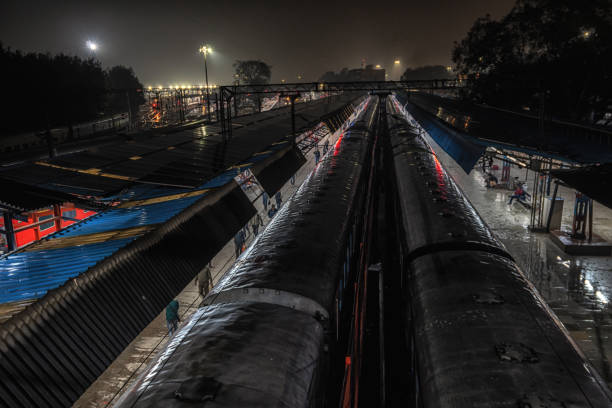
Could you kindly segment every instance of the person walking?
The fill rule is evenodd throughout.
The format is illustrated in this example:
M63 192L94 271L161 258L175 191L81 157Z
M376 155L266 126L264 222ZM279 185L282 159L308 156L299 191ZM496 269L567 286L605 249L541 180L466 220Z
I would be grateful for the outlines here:
M198 288L198 292L204 297L206 296L212 287L212 277L211 270L212 266L210 262L197 274L196 280L196 284Z
M282 197L280 189L277 193L276 191L275 197L277 209L280 209L282 204Z
M263 226L263 222L259 213L257 213L253 220L251 225L254 236L255 238L258 234L259 226Z
M291 177L290 182L292 186L295 186L296 176L295 172Z
M236 259L240 256L245 239L244 233L243 229L240 229L234 238L235 246L235 251Z
M317 147L314 153L315 163L315 165L318 164L320 157L320 152L318 148L319 147Z
M326 139L325 143L324 141L323 150L323 154L324 156L327 152L329 147L329 141Z
M274 217L278 210L276 209L274 204L272 204L270 210L268 212L268 216L270 219Z
M178 316L179 305L178 301L175 299L170 302L166 308L166 317L168 332L171 337L177 329L178 324L180 321L179 314Z
M267 211L268 207L269 196L268 195L266 191L263 191L262 198L262 200L265 211Z

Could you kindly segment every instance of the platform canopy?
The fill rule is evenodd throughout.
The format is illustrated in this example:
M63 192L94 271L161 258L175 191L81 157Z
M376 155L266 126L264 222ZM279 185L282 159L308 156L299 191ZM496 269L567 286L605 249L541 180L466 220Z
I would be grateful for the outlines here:
M561 169L551 171L551 174L569 186L585 194L589 197L607 207L612 209L612 163L601 165L591 166L574 169Z
M15 181L0 178L0 209L9 210L15 212L27 212L49 207L58 204L62 204L68 202L76 204L85 209L99 209L105 206L95 201L85 199L75 195L54 190L47 189L22 183Z

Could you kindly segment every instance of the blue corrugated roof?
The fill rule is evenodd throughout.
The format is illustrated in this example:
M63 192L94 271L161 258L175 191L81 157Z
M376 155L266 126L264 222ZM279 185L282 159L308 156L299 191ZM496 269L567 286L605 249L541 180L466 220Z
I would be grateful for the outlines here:
M50 290L61 286L68 280L77 276L101 260L133 241L136 237L128 238L66 248L17 253L0 260L0 303L12 302L41 297Z
M65 237L82 235L149 225L163 223L202 197L203 195L179 199L159 203L128 208L113 208L65 229L53 235L53 238Z
M129 238L110 240L103 242L58 249L37 250L32 246L31 251L14 254L0 260L0 303L11 302L41 297L50 290L60 286L71 278L75 277L108 256L143 234L139 234ZM73 225L57 233L48 236L49 239L72 237L163 223L207 194L200 195L127 208L111 208ZM184 189L151 185L136 184L128 191L109 199L111 201L130 201L154 198L189 192L196 190L220 187L232 181L238 173L238 168L233 167L195 189ZM273 145L265 152L254 155L240 166L241 170L248 168L251 164L266 159L276 151L286 147L288 142Z

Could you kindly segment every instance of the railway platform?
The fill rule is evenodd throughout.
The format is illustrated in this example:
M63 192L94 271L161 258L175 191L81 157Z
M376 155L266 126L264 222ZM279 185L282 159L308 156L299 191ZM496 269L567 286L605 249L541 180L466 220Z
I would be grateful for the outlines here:
M468 174L442 149L432 139L428 138L440 161L457 183L491 229L504 244L521 268L562 322L585 355L612 389L612 309L610 303L612 299L612 256L587 256L569 255L559 248L547 234L529 231L530 210L517 202L508 206L508 197L513 191L485 188L485 175L477 166ZM612 241L612 210L594 201L594 231L608 242ZM576 191L560 185L558 195L568 203L573 203ZM573 205L564 205L561 225L571 228ZM511 167L510 178L526 179L526 169ZM495 161L498 167L502 167L501 162Z

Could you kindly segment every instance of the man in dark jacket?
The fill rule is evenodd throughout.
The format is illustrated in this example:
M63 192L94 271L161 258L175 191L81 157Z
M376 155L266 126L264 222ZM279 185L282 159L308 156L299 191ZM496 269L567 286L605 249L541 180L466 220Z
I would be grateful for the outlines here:
M179 305L178 301L175 299L173 299L166 308L166 318L169 335L170 337L175 332L180 321L179 314L178 316Z
M270 210L268 212L268 216L270 219L274 217L278 210L276 209L274 204L272 204Z
M196 284L198 288L198 292L204 297L208 294L209 291L212 286L211 265L209 262L199 273L196 278Z

